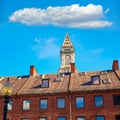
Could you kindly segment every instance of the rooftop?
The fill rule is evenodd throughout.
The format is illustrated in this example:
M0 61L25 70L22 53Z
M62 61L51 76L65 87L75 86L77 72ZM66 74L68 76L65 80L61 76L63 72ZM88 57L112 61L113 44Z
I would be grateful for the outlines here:
M88 92L95 91L120 90L120 70L115 70L116 67L111 70L98 71L88 72L74 72L66 74L48 74L40 75L36 73L36 69L32 66L31 68L30 66L30 75L24 76L17 76L9 77L9 80L12 85L14 89L14 91L13 95L30 95L49 94L55 94L71 92ZM7 79L7 77L1 77L0 80L0 89L2 89L2 86L6 83ZM42 85L44 80L48 80L48 86L46 87L42 87ZM98 82L97 84L96 80L98 80ZM94 82L93 80L94 80L96 81Z

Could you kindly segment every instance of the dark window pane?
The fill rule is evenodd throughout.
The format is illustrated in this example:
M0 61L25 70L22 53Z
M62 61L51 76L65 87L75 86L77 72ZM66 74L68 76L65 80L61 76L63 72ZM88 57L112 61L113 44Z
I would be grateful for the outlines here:
M94 98L95 104L95 106L103 106L103 97L101 96L95 96Z
M116 120L120 120L120 115L117 115L115 116Z
M65 99L63 98L58 98L57 100L57 104L58 108L64 108L65 106Z
M120 105L120 94L119 96L115 95L117 96L113 96L114 101L114 105Z
M49 86L49 80L42 80L42 84L41 87L44 88L48 88Z
M66 120L66 118L64 117L58 117L57 120Z
M49 120L46 118L40 118L40 120Z
M77 120L85 120L85 117L84 116L81 116L77 117Z
M9 101L8 106L8 110L12 110L12 108L13 102L11 101Z
M30 120L28 118L24 118L21 120Z
M40 108L44 109L47 108L48 104L48 100L46 99L41 99L40 102Z
M104 116L96 116L96 120L105 120Z
M92 83L95 84L100 84L100 77L98 76L92 76Z
M77 97L76 100L76 106L77 108L84 107L84 97Z
M23 110L29 110L30 108L30 100L24 100L23 103Z

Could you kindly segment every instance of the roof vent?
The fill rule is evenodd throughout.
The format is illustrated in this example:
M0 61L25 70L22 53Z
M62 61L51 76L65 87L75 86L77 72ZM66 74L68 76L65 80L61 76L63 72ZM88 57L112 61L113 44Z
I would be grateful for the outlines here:
M54 79L54 82L61 82L59 81L63 80L63 78L65 74L63 73L59 73L58 75L57 73L57 78Z
M110 79L106 79L102 80L104 84L110 84L111 83Z
M40 75L36 75L38 76L35 76L36 81L37 80L41 80L42 76Z
M4 79L4 77L0 77L0 81Z
M64 73L61 73L57 74L57 77L63 77L64 75Z
M104 71L102 71L99 73L103 75L108 73L106 70Z
M46 78L45 77L45 74L42 74L42 79Z
M58 79L54 79L53 83L54 82L60 82L62 80Z
M82 76L86 76L86 72L80 72L79 75Z
M17 76L16 80L20 80L21 78L21 76Z

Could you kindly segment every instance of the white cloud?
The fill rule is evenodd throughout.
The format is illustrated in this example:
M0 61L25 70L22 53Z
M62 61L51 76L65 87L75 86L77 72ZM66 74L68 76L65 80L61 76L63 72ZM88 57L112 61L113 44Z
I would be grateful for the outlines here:
M14 12L9 18L10 21L13 22L19 22L23 24L30 25L46 25L50 24L56 26L68 27L75 28L101 28L109 26L113 25L112 24L112 22L107 21L109 20L104 20L104 14L105 12L106 14L109 10L108 8L104 13L103 8L102 5L97 5L89 4L86 6L81 6L78 4L74 4L70 6L64 6L62 7L58 6L54 7L50 6L46 9L36 8L25 8Z
M111 10L109 8L105 10L105 14L106 14Z
M35 44L32 48L36 53L39 59L47 58L48 57L52 57L59 56L59 50L60 52L59 47L60 46L57 46L56 42L55 44L55 39L53 38L51 38L47 40L40 40L39 38L35 38Z

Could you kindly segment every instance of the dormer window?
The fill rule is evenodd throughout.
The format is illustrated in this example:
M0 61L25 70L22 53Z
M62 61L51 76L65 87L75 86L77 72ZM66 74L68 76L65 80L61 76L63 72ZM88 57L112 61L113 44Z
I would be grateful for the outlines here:
M49 86L49 80L47 79L43 79L42 82L41 88L48 88Z
M97 85L100 84L100 76L98 75L90 77L92 78L92 81L93 85Z

